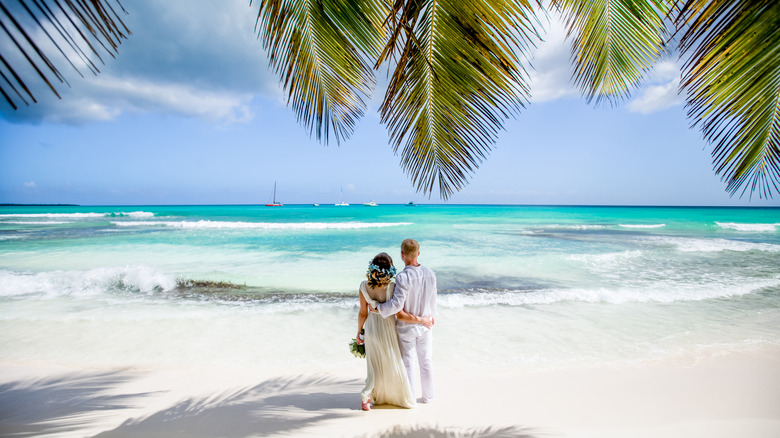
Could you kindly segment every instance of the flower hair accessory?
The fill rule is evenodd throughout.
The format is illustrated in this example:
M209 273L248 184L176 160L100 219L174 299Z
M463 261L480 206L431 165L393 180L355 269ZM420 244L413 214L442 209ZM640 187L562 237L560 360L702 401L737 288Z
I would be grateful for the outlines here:
M368 276L373 272L381 273L384 276L392 278L396 275L397 271L395 267L391 265L389 268L385 269L373 264L369 264L367 272Z
M389 283L396 274L396 268L391 265L387 268L382 268L370 262L366 275L369 287L378 287Z

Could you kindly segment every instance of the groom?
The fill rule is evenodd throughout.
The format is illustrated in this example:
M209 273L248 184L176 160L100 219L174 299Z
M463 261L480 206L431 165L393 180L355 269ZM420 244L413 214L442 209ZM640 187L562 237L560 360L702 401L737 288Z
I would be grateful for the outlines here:
M436 300L437 288L436 277L432 270L419 264L417 260L420 253L418 242L412 239L405 239L401 245L401 257L405 264L405 269L396 275L394 293L390 301L378 304L378 312L385 318L398 312L402 309L411 314L418 316L436 318ZM422 395L422 402L427 403L433 400L434 394L432 354L432 330L424 325L407 323L397 320L397 327L400 343L401 355L408 375L413 397L416 401L415 386L413 376L415 355L419 366Z

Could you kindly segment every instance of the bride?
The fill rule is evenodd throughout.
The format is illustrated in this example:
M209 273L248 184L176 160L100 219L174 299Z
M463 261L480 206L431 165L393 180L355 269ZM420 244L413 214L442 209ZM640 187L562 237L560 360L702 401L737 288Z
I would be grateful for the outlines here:
M375 309L377 304L388 300L393 296L394 285L391 281L396 273L391 257L385 253L380 253L372 260L367 272L367 280L360 283L360 308L358 316L358 333L357 340L359 344L365 343L367 370L366 386L361 392L362 402L362 409L368 411L372 404L390 404L410 409L415 405L406 371L401 358L398 337L396 330L396 318L405 322L423 324L430 327L433 319L414 316L402 310L396 315L384 318L376 312L369 312L368 305ZM365 334L362 342L360 334L363 330Z

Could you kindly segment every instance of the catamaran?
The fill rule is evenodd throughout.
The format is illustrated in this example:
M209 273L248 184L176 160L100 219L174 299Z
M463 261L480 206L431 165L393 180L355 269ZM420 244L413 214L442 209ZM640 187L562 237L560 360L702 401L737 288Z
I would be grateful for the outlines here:
M269 204L265 204L265 206L274 207L279 207L284 205L280 202L277 202L276 199L276 180L274 184L273 202Z

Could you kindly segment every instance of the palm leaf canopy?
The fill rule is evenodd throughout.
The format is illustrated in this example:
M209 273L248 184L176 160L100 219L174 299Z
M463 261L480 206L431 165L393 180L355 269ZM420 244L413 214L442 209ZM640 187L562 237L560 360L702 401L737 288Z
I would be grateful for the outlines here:
M680 44L685 62L681 87L687 94L688 115L694 126L699 125L706 140L715 144L713 156L716 173L728 182L727 190L733 195L741 188L743 194L748 189L762 197L770 197L779 191L780 170L780 3L776 0L740 1L689 1L678 16L678 25L686 30Z
M372 93L375 82L372 65L381 45L382 24L387 8L383 2L376 0L358 2L346 0L262 0L260 4L257 22L257 28L272 65L280 76L288 96L288 102L296 113L299 121L320 139L328 142L332 131L337 143L350 136L358 119L363 116L366 106L365 99Z
M15 110L19 102L29 104L28 99L37 103L29 78L25 78L24 69L30 68L35 72L33 76L44 82L53 93L60 97L55 85L68 82L57 66L59 58L67 61L79 75L83 76L74 62L81 63L93 74L100 72L97 64L91 59L90 54L95 56L99 62L104 63L100 53L104 51L113 57L120 43L130 32L122 21L118 12L127 13L118 0L1 0L0 5L0 35L7 37L10 44L2 48L9 51L0 54L0 91L5 99ZM43 47L48 41L61 56L53 60Z
M519 113L530 97L529 76L522 64L539 38L537 12L544 10L539 0L261 0L256 27L299 120L322 141L347 139L362 115L375 84L374 69L389 63L392 74L380 111L394 149L417 190L430 195L436 188L444 200L460 189L490 151L505 120ZM771 198L780 189L780 0L551 0L566 20L572 42L573 80L587 98L614 103L626 97L666 49L668 18L672 18L680 33L680 52L684 62L681 89L687 93L688 116L714 146L713 157L716 171L727 183L732 196L740 189ZM58 66L63 58L80 74L77 64L96 74L103 51L113 57L121 40L130 33L119 16L126 13L118 0L0 0L0 33L5 40L0 53L0 93L13 108L36 100L30 80L41 80L58 96L57 87L66 81Z
M465 8L463 2L455 0L409 1L405 3L399 0L394 4L389 20L391 34L379 63L391 59L396 60L396 66L381 108L382 121L387 124L394 150L401 148L401 164L418 190L430 195L436 186L443 200L464 186L470 173L479 165L491 148L506 118L519 112L529 97L529 77L521 62L521 55L527 53L539 36L535 26L538 22L531 3L525 0L473 0Z
M574 65L573 80L590 102L594 97L597 102L604 100L614 103L630 94L631 90L640 85L644 74L659 58L665 50L666 28L664 21L672 6L672 0L555 0L552 4L561 11L568 28L568 35L572 40L572 61Z

